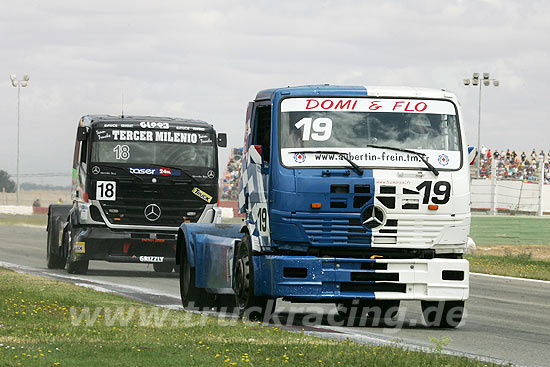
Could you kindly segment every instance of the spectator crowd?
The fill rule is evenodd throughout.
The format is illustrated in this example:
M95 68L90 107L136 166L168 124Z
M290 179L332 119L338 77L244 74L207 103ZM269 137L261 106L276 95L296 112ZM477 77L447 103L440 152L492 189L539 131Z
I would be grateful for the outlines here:
M483 146L480 150L480 177L485 178L491 177L491 167L493 158L496 162L497 178L501 179L520 180L530 182L537 182L539 175L539 166L541 159L544 163L544 178L545 184L550 184L550 150L546 154L542 149L538 153L534 148L530 154L523 152L520 154L514 150L507 149L506 151L492 150Z
M230 157L223 174L222 179L222 187L221 200L238 200L239 181L241 173L241 162L243 151L243 147L239 148L233 148L231 152Z
M544 163L544 184L550 184L550 150L546 153L541 149L538 153L534 148L530 154L523 152L519 153L514 150L492 150L482 145L480 152L480 178L491 178L491 171L492 159L496 160L497 179L518 180L529 182L538 182L539 170L539 164L542 159ZM222 178L222 185L221 200L238 200L239 181L241 173L241 160L243 152L243 148L232 148L229 160L224 171Z

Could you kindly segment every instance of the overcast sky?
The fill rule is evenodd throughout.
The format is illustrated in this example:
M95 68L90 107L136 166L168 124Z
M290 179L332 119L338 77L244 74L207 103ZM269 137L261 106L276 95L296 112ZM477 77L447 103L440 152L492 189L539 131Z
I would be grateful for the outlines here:
M550 149L550 125L547 111L550 82L550 2L506 0L464 1L182 1L79 1L14 1L0 0L0 168L15 175L17 103L17 90L10 85L9 74L30 74L29 86L21 90L21 173L70 173L76 126L81 115L88 114L120 114L123 92L125 113L198 118L214 124L218 131L228 131L230 147L242 145L246 104L262 89L280 86L325 83L348 85L399 85L444 88L457 94L462 105L469 144L476 145L477 134L478 88L464 86L462 80L475 72L488 72L500 81L501 86L484 88L482 93L482 143L490 147L521 150ZM25 178L21 182L70 184L70 177L48 179ZM219 154L223 166L228 155L228 149Z

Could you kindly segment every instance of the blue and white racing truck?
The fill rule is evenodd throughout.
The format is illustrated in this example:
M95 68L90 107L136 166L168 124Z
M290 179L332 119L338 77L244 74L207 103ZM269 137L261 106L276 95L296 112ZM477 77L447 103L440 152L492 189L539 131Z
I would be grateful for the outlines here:
M469 160L459 105L455 95L444 90L397 87L372 87L316 85L264 90L249 104L246 119L244 149L239 200L240 212L247 214L242 225L183 223L178 234L177 261L182 267L180 278L183 306L213 306L217 299L235 298L240 313L246 317L261 316L271 311L277 297L292 302L316 302L335 303L341 315L348 315L352 306L379 308L381 317L395 317L401 300L419 300L428 326L455 327L462 321L465 301L469 294L469 264L463 257L467 245L470 223Z

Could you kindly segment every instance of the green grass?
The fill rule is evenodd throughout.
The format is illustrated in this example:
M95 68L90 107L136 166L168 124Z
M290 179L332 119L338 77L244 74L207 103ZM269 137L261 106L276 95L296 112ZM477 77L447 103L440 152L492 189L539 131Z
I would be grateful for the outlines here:
M178 311L155 308L111 294L101 293L69 284L0 269L0 366L30 365L51 366L183 366L279 366L283 365L302 366L372 365L381 366L484 366L488 364L474 360L440 354L437 342L433 354L388 347L359 345L349 341L340 342L308 336L254 323L246 323L234 320L233 325L223 325L218 318ZM136 314L149 315L156 312L166 315L161 327L147 322ZM96 307L103 307L96 321L89 317L77 321L83 308L88 306L92 314ZM110 323L107 308L114 310L119 308L127 321ZM136 312L132 318L132 309ZM224 323L231 323L225 318Z
M0 214L0 224L9 225L19 225L21 224L47 226L48 215L46 214L22 215Z
M523 216L472 216L470 235L477 245L521 245L525 244L538 245L550 245L550 218L545 217Z
M508 254L504 256L476 255L467 255L466 257L470 264L470 271L474 272L498 275L526 278L545 280L550 280L550 261L536 260L532 259L530 252L516 255Z

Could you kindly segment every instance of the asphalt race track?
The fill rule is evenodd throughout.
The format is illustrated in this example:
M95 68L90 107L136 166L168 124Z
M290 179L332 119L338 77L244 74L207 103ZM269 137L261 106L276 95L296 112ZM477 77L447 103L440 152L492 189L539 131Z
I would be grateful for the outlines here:
M400 311L400 315L405 320L403 328L377 327L337 327L321 324L311 330L327 336L379 343L396 339L405 346L433 346L430 338L451 338L447 350L475 356L483 356L520 365L550 366L550 282L516 280L508 278L478 275L472 274L471 279L470 299L467 303L467 319L458 329L438 329L422 326L419 302L402 302L406 312ZM179 306L179 280L176 273L158 274L153 272L151 265L139 264L124 264L90 261L90 270L86 276L69 276L64 270L47 270L45 262L46 228L0 225L0 267L3 262L22 266L26 271L118 292L146 302L175 307ZM299 305L278 301L276 311L283 316L290 307L309 307L317 312L333 314L336 308L329 305Z

